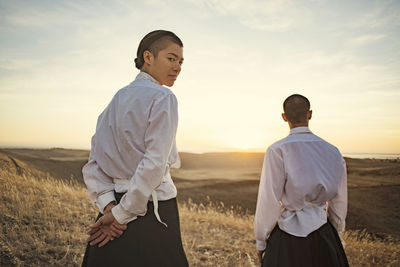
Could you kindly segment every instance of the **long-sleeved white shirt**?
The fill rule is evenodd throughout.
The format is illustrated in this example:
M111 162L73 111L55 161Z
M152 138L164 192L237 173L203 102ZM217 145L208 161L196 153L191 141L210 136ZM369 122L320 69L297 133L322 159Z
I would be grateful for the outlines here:
M148 201L154 198L154 191L158 200L166 200L176 197L176 188L169 174L169 170L172 165L179 165L179 156L177 151L175 139L178 121L177 100L171 90L159 85L155 79L145 72L140 72L131 84L119 90L106 108L98 118L95 134L92 138L90 155L88 163L83 167L83 177L88 189L90 199L95 202L101 213L109 202L115 201L114 192L127 192L121 199L119 204L111 210L118 223L124 224L146 214Z
M281 230L295 236L304 237L320 227L327 222L327 216L339 233L344 230L347 211L347 175L346 164L338 149L317 136L311 133L308 127L296 127L291 130L289 136L275 143L268 148L265 156L260 180L256 212L254 221L256 244L258 250L264 250L266 246L266 240L277 223Z

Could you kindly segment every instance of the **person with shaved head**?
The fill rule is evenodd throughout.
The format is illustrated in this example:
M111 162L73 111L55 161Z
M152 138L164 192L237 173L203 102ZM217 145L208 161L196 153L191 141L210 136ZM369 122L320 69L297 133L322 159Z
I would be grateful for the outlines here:
M262 266L275 267L344 267L349 265L338 233L344 230L347 211L347 174L345 161L337 148L311 132L308 126L312 115L309 99L301 95L295 94L288 97L283 104L283 120L287 122L290 129L290 135L271 145L266 151L260 180L256 211L254 222L257 252Z

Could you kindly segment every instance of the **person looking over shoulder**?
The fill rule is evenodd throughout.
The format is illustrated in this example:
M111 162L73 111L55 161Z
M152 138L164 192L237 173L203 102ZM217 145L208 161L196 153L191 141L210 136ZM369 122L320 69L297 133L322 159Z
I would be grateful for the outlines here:
M83 177L88 189L90 199L96 204L100 212L96 222L90 227L88 234L90 235L82 266L169 266L174 267L189 266L182 245L178 211L176 199L177 191L169 172L170 168L180 163L175 140L178 121L177 99L171 90L162 85L173 86L181 70L183 60L183 42L171 31L158 30L149 33L140 42L135 63L140 72L132 83L118 91L104 111L100 115L97 121L96 132L92 139L89 161L83 168Z
M281 117L289 124L290 132L289 136L271 145L266 152L261 175L254 223L257 252L262 266L314 267L320 266L329 267L348 266L347 258L338 234L344 230L347 211L347 175L346 164L338 149L311 132L308 126L312 115L308 99L301 95L295 94L288 97L283 104L284 112Z

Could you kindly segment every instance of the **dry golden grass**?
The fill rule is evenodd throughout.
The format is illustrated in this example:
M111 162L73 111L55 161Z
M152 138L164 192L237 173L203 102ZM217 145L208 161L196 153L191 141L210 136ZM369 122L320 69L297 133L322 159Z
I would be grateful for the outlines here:
M256 266L255 242L253 237L252 216L240 216L233 210L225 210L221 203L219 206L209 203L205 206L201 204L197 205L189 201L189 202L180 205L180 210L181 226L183 242L187 256L191 266Z
M95 208L88 200L86 190L82 185L75 183L65 183L48 176L40 172L24 169L22 176L9 169L3 167L0 171L0 197L1 201L0 212L0 266L80 266L85 247L85 230L92 222L97 213ZM183 243L191 266L256 266L255 245L253 238L252 216L237 215L235 211L227 209L220 205L197 205L190 202L179 204L180 212ZM362 232L347 232L344 237L347 244L346 249L351 266L399 266L400 246L398 242L385 242L376 240Z
M83 187L72 184L67 184L49 177L42 178L39 172L27 173L26 168L23 177L0 169L0 194L1 204L0 213L1 219L0 230L1 234L2 266L78 266L81 261L84 248L85 228L89 225L96 213L95 209L87 200L87 193Z
M400 266L400 242L393 240L383 241L377 240L368 234L364 231L346 231L343 237L346 244L345 249L348 259L350 266L379 266L396 267Z

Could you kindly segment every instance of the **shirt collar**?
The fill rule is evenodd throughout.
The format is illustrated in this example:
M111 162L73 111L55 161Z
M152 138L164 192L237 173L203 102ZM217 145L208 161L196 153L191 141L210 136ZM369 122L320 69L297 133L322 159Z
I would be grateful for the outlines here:
M300 127L296 127L290 130L290 135L293 134L311 133L310 129L308 129L310 128L306 126L302 126Z
M138 75L136 76L135 80L147 80L152 82L158 85L160 85L157 80L152 77L152 76L145 72L141 71L140 71Z

